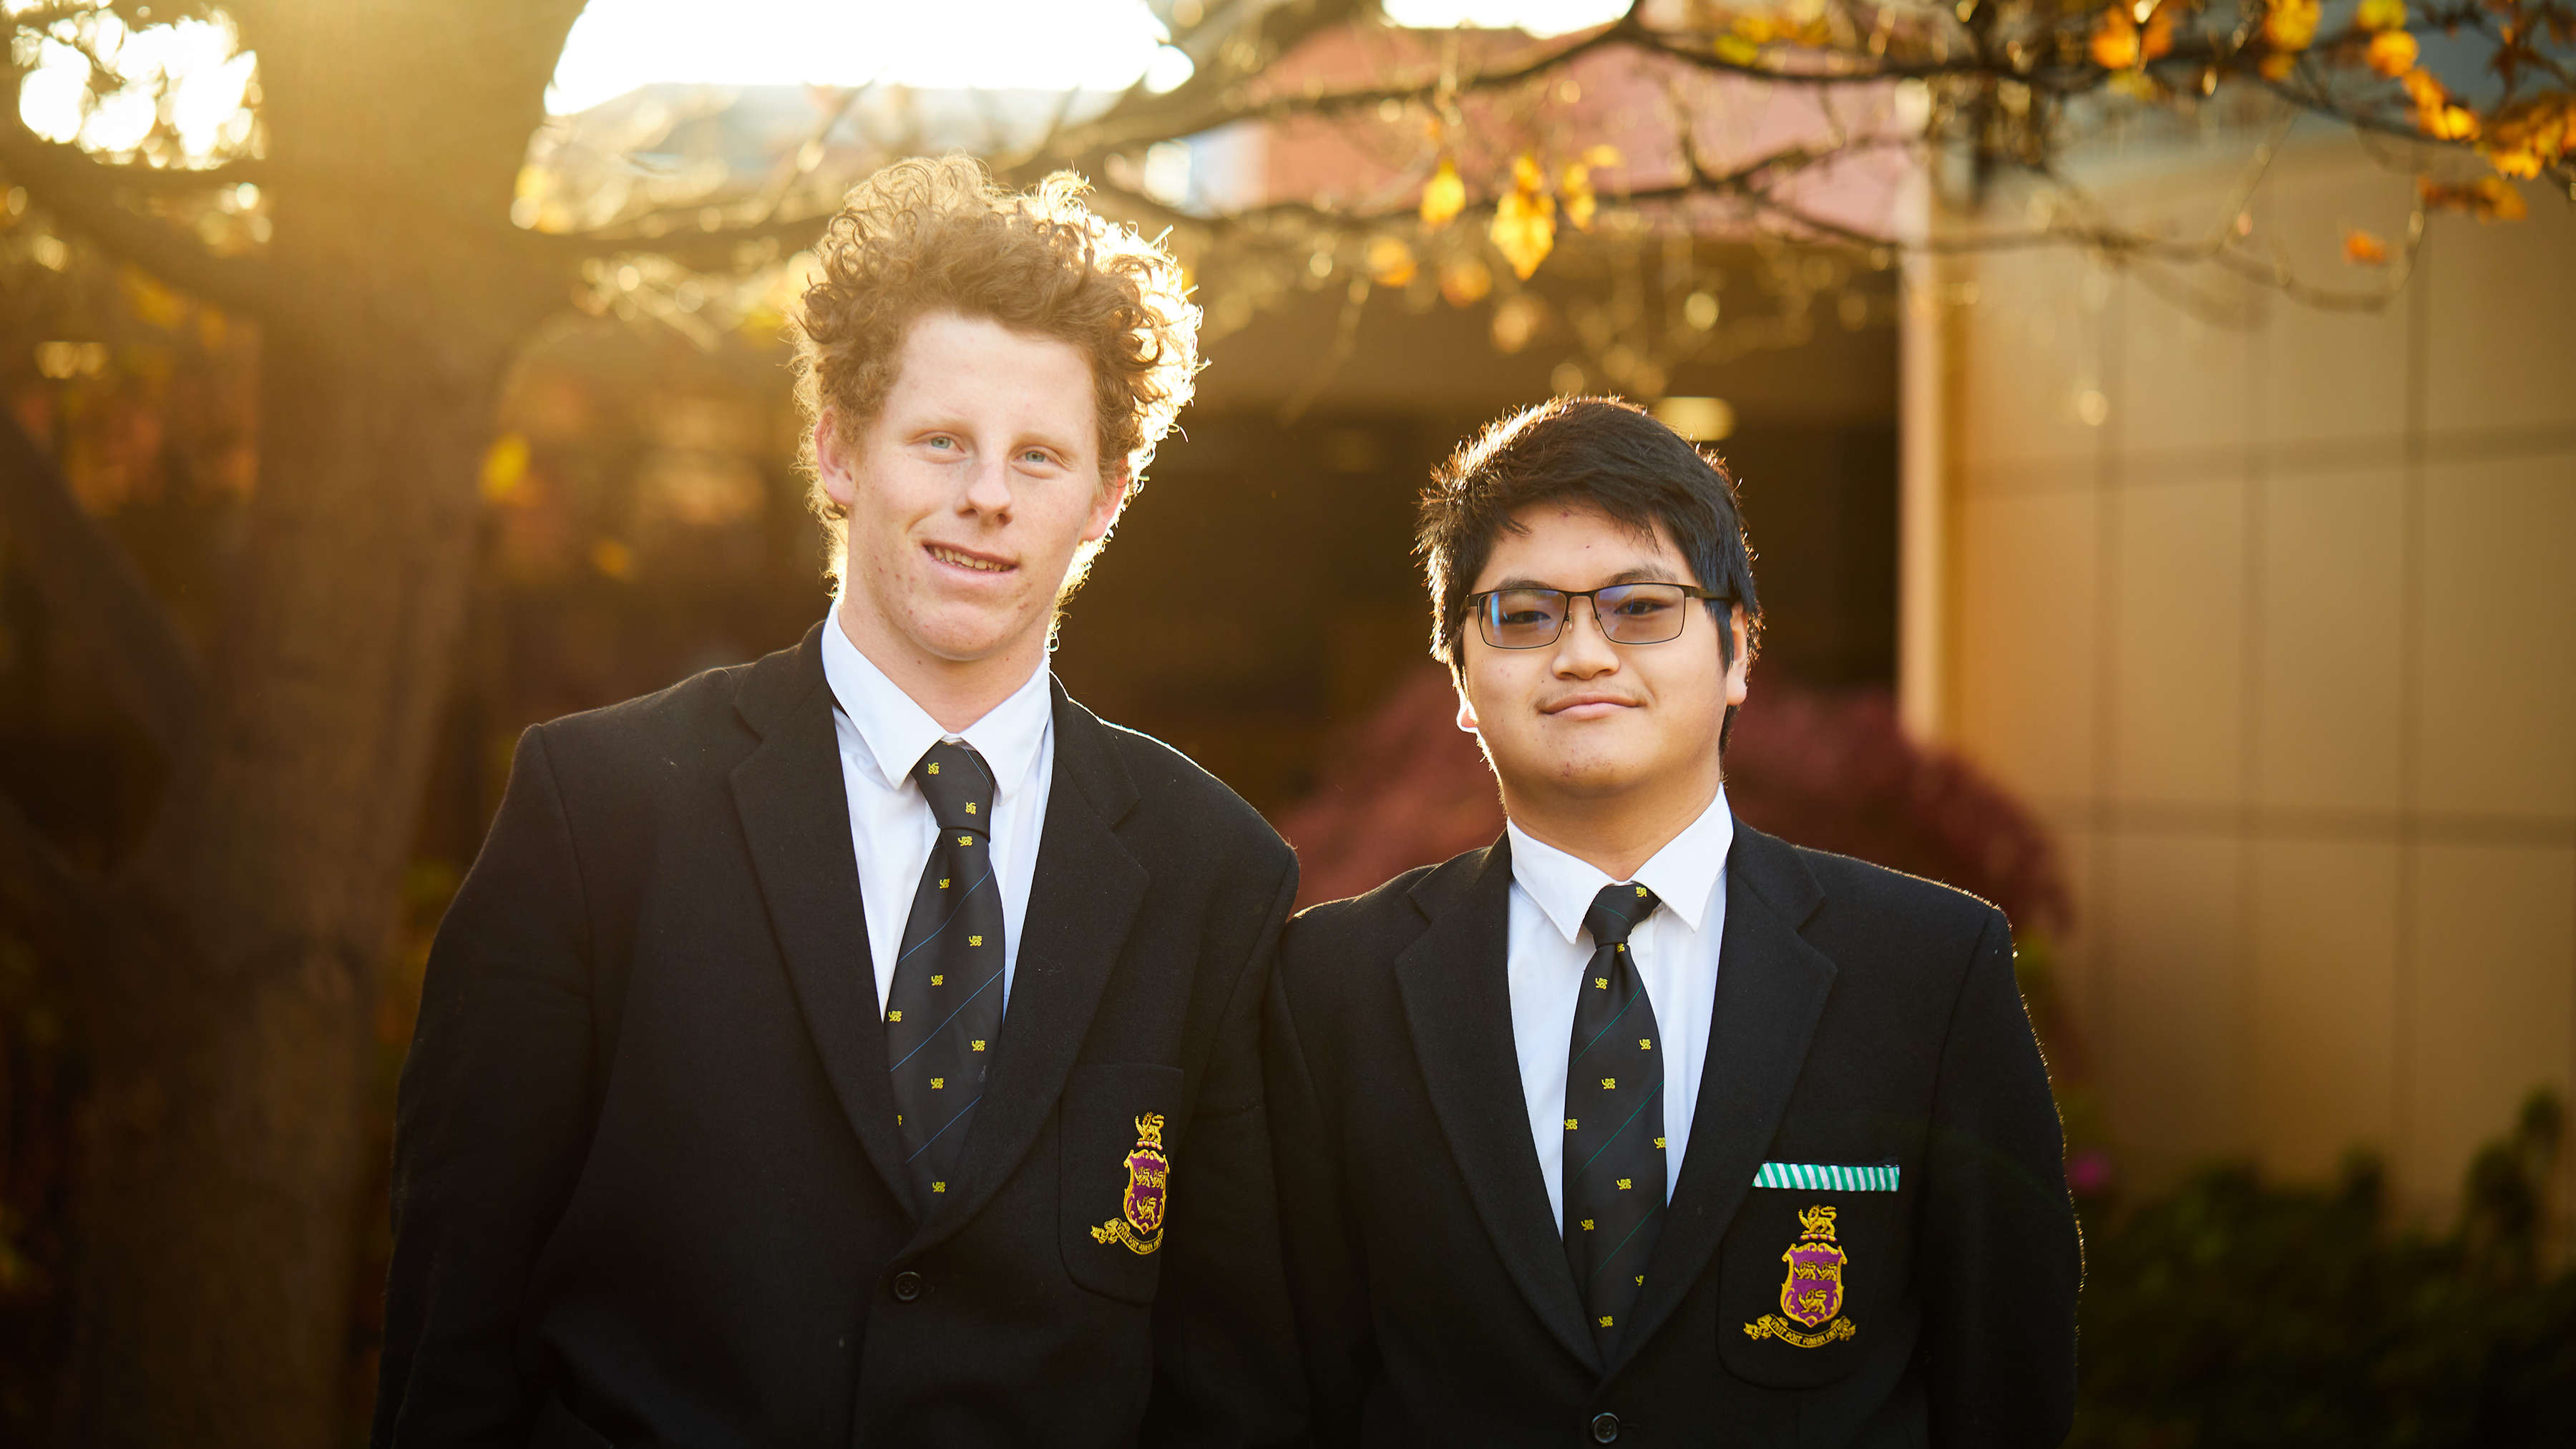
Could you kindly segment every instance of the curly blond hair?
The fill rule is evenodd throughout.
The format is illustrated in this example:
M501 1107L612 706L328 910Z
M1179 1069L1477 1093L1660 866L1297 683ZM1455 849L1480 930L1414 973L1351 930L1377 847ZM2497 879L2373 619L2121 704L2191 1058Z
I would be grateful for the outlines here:
M1095 215L1083 200L1089 184L1073 172L1058 172L1024 193L1007 193L972 157L953 156L895 161L850 191L816 248L822 277L804 292L795 321L797 398L806 423L801 461L809 481L808 499L831 539L830 575L837 580L846 563L846 511L823 491L814 453L813 428L827 406L838 418L837 438L853 442L872 423L895 381L910 324L925 314L953 312L1068 342L1091 360L1104 482L1123 472L1133 486L1193 392L1200 310L1188 301L1181 267L1167 251L1126 226Z

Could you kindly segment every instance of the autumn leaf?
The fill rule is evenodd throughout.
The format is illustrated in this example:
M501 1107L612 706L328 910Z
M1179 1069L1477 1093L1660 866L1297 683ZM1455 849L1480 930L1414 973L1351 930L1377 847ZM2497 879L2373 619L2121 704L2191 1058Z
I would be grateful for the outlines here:
M2457 105L2445 105L2436 112L2421 118L2425 132L2440 140L2463 140L2475 138L2478 130L2477 118L2466 109Z
M2366 57L2370 68L2385 78L2397 79L2414 69L2419 50L2418 43L2410 33L2402 29L2381 30L2373 36L2367 48Z
M2263 37L2270 48L2280 52L2295 52L2306 49L2313 40L2320 17L2320 0L2270 0L2263 26Z
M1597 208L1596 196L1590 182L1590 167L1581 161L1567 166L1564 170L1560 189L1563 196L1566 218L1579 230L1590 231Z
M1401 239L1391 236L1379 236L1370 241L1367 251L1367 268L1373 281L1387 287L1402 287L1410 283L1417 274L1417 263L1411 249Z
M2141 37L2141 61L2156 59L2170 52L2174 42L2174 12L2177 6L2169 0L2153 8L2145 23Z
M1452 158L1443 156L1433 177L1426 183L1420 202L1420 218L1426 228L1436 231L1450 222L1463 210L1465 203L1465 190Z
M2480 151L2501 175L2529 180L2576 148L2576 94L2539 97L2504 108L2491 117Z
M1524 280L1531 276L1554 247L1556 200L1545 192L1517 187L1499 198L1489 236L1515 273Z
M2403 28L2406 22L2407 12L2404 0L2360 0L2354 16L2354 22L2359 28L2372 31L2387 31Z
M2140 63L2142 52L2138 27L2124 5L2115 4L2097 16L2090 40L2090 54L2095 64L2106 70L2115 71L2126 70Z
M2426 178L2419 182L2419 193L2424 204L2430 209L2467 211L2483 221L2518 221L2527 217L2527 205L2520 192L2510 181L2498 176L2487 176L2466 184L2446 184Z
M1439 286L1443 297L1454 307L1466 307L1481 299L1490 292L1493 282L1492 272L1480 258L1466 257L1442 263L1439 274Z
M2343 240L2343 248L2346 261L2356 265L2379 266L2386 264L2388 254L2385 242L2371 233L2357 228L2346 228Z

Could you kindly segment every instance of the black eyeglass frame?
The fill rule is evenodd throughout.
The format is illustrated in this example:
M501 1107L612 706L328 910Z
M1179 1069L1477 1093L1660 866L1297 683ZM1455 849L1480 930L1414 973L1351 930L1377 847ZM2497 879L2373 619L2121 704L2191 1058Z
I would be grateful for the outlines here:
M1572 615L1572 602L1577 599L1589 600L1596 625L1611 642L1638 646L1672 641L1686 631L1687 615L1671 635L1652 640L1621 640L1612 636L1607 626L1603 626L1599 595L1644 587L1677 590L1686 598L1707 603L1730 601L1732 596L1696 586L1667 581L1639 580L1582 591L1518 586L1468 594L1462 601L1468 614L1476 620L1478 633L1488 647L1513 650L1550 647L1559 641ZM1566 602L1555 632L1546 640L1525 644L1501 644L1490 633L1486 602L1503 593L1555 594Z

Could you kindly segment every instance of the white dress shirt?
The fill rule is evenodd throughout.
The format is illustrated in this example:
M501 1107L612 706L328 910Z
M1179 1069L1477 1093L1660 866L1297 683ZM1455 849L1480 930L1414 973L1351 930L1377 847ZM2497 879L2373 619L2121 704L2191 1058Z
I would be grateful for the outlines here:
M1571 854L1537 841L1513 824L1507 826L1513 875L1508 925L1507 976L1514 1036L1529 1121L1551 1211L1562 1231L1564 1103L1573 1024L1583 976L1595 948L1582 922L1600 888L1619 882ZM1722 787L1705 811L1642 866L1632 880L1654 892L1661 906L1633 930L1628 943L1652 1008L1664 1055L1664 1113L1668 1204L1683 1165L1708 1046L1725 917L1725 864L1735 829Z
M911 772L935 742L963 740L981 755L997 781L988 839L1004 912L1003 994L1006 1007L1012 984L1051 786L1053 761L1051 672L1042 664L1022 687L961 733L949 733L851 643L841 627L837 600L822 632L824 672L837 704L834 722L881 1015L886 1008L902 937L938 826Z

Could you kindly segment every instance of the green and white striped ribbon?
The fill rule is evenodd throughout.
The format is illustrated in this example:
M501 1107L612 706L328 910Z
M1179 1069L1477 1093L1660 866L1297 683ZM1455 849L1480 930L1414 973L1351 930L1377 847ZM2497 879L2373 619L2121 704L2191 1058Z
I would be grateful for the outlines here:
M1860 1166L1766 1162L1759 1169L1754 1183L1755 1187L1847 1192L1862 1191L1894 1191L1898 1190L1899 1168L1895 1163Z

